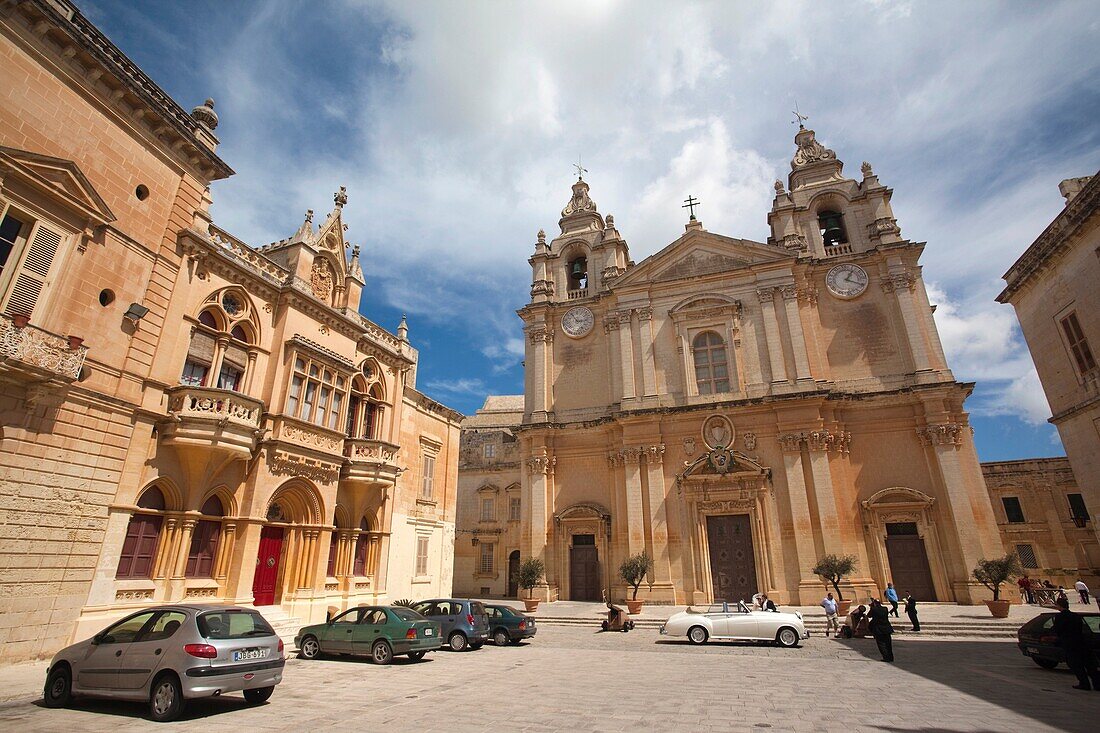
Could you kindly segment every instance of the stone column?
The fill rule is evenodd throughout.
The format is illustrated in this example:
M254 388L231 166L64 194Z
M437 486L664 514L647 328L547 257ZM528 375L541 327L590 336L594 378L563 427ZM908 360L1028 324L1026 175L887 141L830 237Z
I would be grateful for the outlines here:
M158 546L157 556L152 576L154 580L170 577L174 562L176 547L176 528L178 521L176 517L166 517Z
M904 271L891 274L888 279L883 280L882 285L885 292L893 292L896 298L903 321L906 337L910 347L915 371L926 371L931 368L928 358L928 354L923 333L919 322L913 293L915 277L911 272Z
M242 387L244 394L252 395L252 387L256 370L257 353L254 348L249 348L247 355L248 361L245 378L245 382Z
M664 444L647 446L645 453L651 522L649 528L654 564L652 579L654 586L664 586L664 591L671 594L672 587L665 489L663 466Z
M642 448L624 448L622 452L624 459L625 499L627 526L627 552L632 555L642 552L645 548L645 531L643 515L641 477L641 466Z
M546 548L549 523L547 492L554 459L548 453L546 447L540 447L527 461L525 477L527 485L529 528L526 540L526 557L544 560L546 571L544 582L531 592L546 602L550 597L550 578L556 578L557 564Z
M757 290L761 305L768 353L772 376L772 382L787 382L787 378L783 355L781 338L773 300L774 296L774 288L762 288Z
M537 416L538 421L545 420L548 409L548 383L551 376L547 369L548 363L548 355L553 339L553 333L552 326L531 328L528 332L528 337L532 347L531 381L528 394L532 397L531 408L532 414Z
M793 599L789 598L786 584L781 587L780 580L786 575L783 545L783 540L780 528L778 509L773 488L769 486L764 489L763 496L759 497L758 503L764 515L764 527L766 532L765 543L765 550L772 570L770 578L772 584L768 589L769 596L775 592L781 593L780 600L785 603L792 603Z
M655 351L652 332L652 308L646 307L637 310L640 328L640 345L642 360L642 371L644 396L649 397L657 395L655 372Z
M223 521L215 573L215 579L223 583L227 577L234 547L236 531L236 523L231 521Z
M792 349L796 370L796 376L798 380L811 380L806 344L798 302L798 290L793 284L781 288L787 322L791 338Z
M811 431L808 436L808 445L811 471L825 553L838 554L856 554L849 551L843 536L838 518L835 494L830 470L828 453L836 437L828 431Z
M784 471L787 484L792 516L792 527L799 572L798 582L799 588L810 587L816 593L821 584L811 572L816 560L816 550L813 532L813 524L810 515L802 452L803 434L793 433L778 436L783 451ZM806 599L800 598L792 599L801 603L809 598L808 594Z
M231 339L228 335L220 335L215 340L215 347L210 370L210 379L207 387L217 387L221 368L224 356Z
M619 324L620 366L622 389L622 400L633 399L635 395L635 384L631 318L629 310L618 312Z

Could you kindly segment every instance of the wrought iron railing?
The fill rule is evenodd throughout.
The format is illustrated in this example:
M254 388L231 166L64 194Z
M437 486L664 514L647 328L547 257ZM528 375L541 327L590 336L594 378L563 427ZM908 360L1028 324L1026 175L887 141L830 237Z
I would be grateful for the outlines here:
M6 315L0 315L0 361L8 361L31 366L60 376L72 381L79 377L89 348L80 343L82 339L60 336L31 325L24 323L17 325L16 320Z

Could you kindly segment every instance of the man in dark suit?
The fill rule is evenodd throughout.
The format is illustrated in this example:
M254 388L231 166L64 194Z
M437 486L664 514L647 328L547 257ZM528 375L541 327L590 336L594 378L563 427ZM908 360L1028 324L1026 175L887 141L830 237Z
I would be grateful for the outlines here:
M765 594L761 594L761 604L762 610L766 611L777 612L778 610L776 604Z
M1075 689L1100 691L1100 671L1098 671L1097 661L1091 647L1091 637L1092 633L1081 616L1069 610L1068 599L1060 599L1058 603L1060 610L1053 620L1053 630L1065 655L1067 665L1076 676L1079 684L1074 686Z
M893 629L889 620L889 612L883 604L876 599L871 599L871 608L869 612L869 628L875 640L883 660L887 662L894 662L894 657L892 647L892 637Z
M917 607L917 603L915 599L910 593L906 593L904 600L904 605L905 611L911 622L913 632L920 632L920 624L918 618Z

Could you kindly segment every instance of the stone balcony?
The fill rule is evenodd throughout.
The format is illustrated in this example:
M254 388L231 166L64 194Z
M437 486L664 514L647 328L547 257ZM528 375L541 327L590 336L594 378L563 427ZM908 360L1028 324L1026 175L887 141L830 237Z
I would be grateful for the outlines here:
M393 486L398 476L404 469L397 464L397 455L401 446L381 440L348 438L344 442L345 461L341 475L342 480L366 485Z
M79 378L88 349L79 338L61 336L28 324L21 317L18 321L6 315L0 315L0 371L11 375L20 381L35 383L45 382L66 385Z
M264 407L264 402L230 390L187 386L179 386L167 390L168 402L168 418L159 424L159 433L162 443L175 448L187 456L202 454L229 459L245 459L251 456L257 444Z

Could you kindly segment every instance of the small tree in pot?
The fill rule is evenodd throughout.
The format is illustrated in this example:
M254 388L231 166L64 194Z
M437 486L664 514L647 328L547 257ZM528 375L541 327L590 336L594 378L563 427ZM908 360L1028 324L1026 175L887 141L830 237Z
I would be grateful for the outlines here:
M537 610L540 600L531 597L531 592L542 580L545 570L544 562L536 558L528 558L521 563L517 577L518 585L527 591L528 597L524 599L525 607L528 612L533 612Z
M1022 567L1015 552L1011 552L1000 558L978 560L978 566L972 570L973 577L993 592L993 599L984 601L994 618L1007 618L1011 601L1000 599L1000 586L1010 579L1022 573Z
M630 614L638 614L644 602L637 600L637 593L640 586L653 566L653 561L644 551L640 554L627 557L621 564L619 569L620 577L633 588L632 598L627 601L628 610Z
M856 558L851 555L838 556L834 554L830 554L821 558L812 570L813 573L819 575L834 588L838 605L838 612L842 615L846 614L852 601L844 601L839 584L843 578L855 572L856 566Z

